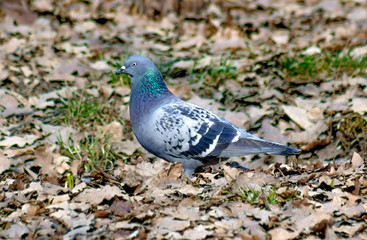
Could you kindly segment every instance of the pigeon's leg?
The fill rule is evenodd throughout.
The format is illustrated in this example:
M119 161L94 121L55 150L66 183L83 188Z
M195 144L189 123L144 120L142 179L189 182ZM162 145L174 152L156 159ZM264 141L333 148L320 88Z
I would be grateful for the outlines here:
M188 159L184 161L183 160L182 165L184 169L184 173L191 178L195 177L194 176L194 173L195 171L198 167L203 165L204 164L200 161L195 159Z

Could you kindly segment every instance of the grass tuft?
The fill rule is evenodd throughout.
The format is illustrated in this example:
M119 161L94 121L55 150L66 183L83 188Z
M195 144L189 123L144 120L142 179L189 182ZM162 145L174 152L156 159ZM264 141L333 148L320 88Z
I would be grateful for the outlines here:
M191 70L190 77L190 83L195 83L201 81L202 81L204 85L208 87L212 87L216 88L222 84L223 84L225 80L234 79L236 79L238 74L236 67L232 66L227 60L223 59L222 58L219 65L211 65L207 66L203 69L196 69L197 64L198 64L196 60Z
M99 125L107 124L117 119L119 115L117 110L116 103L111 100L107 100L101 97L96 97L92 95L87 93L87 91L80 92L76 92L72 93L70 97L65 99L60 99L57 109L58 114L51 122L55 124L63 124L71 126L75 128L92 127Z
M326 52L322 53L313 55L307 55L299 54L293 57L283 56L280 60L280 69L284 74L286 80L299 81L318 81L319 79L323 79L327 77L333 77L340 73L346 74L350 76L359 76L366 77L367 75L365 70L367 67L367 56L359 58L355 58L351 56L349 52L344 55L340 53Z
M247 203L264 205L265 200L268 204L281 205L289 201L295 197L294 195L289 195L289 196L285 198L281 196L280 196L276 193L277 189L276 186L272 186L271 189L266 190L262 187L261 191L257 191L250 187L240 187L238 188L240 192L241 193L237 194L242 200L243 202L247 202Z
M253 188L249 187L244 188L240 187L238 188L240 192L238 195L240 198L241 196L242 201L250 203L255 203L259 199L260 193L260 192L254 190Z
M74 175L71 173L70 172L67 176L66 183L65 181L65 186L71 189L73 189L75 186Z
M349 113L348 115L337 118L333 120L334 130L336 133L336 137L340 142L345 152L351 154L355 151L356 152L360 153L363 158L367 158L367 121L364 117L357 113Z
M121 158L121 156L112 151L111 142L111 137L99 133L92 136L87 136L78 143L76 143L71 139L66 143L59 139L58 143L60 146L60 153L63 155L69 157L73 161L78 160L76 161L84 162L85 171L90 172L95 170L95 165L104 170L112 169L115 161ZM68 185L71 189L72 184L69 185L69 178L68 181Z

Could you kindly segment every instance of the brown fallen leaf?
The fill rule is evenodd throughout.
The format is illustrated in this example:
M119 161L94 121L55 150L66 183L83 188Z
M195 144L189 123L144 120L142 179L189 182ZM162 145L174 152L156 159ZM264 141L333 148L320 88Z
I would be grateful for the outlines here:
M341 209L340 208L340 213L345 214L348 218L352 218L359 217L365 214L366 214L367 210L365 206L361 203L355 206L346 206Z
M298 232L295 232L289 231L280 227L276 228L275 228L269 231L268 233L271 235L272 239L283 239L281 240L293 239L297 237L298 236Z
M70 165L67 163L71 160L69 158L60 154L59 149L56 145L50 144L44 144L44 145L37 147L34 152L35 157L36 157L33 163L36 166L40 166L41 168L41 172L50 176L56 176L61 173L63 173L68 170L70 169Z
M110 209L111 213L117 216L119 216L125 218L129 215L133 208L133 205L129 202L117 199L116 197L115 200L111 206Z
M93 206L97 205L103 201L104 200L109 200L115 197L116 196L122 196L122 192L117 186L113 186L107 185L106 186L102 186L102 188L94 189L88 188L78 194L74 199L75 202L79 202L88 203L92 204Z
M2 152L0 152L0 174L1 174L5 171L10 168L11 164L11 160Z
M308 117L307 110L304 109L299 107L294 106L290 106L282 105L282 107L285 113L295 122L303 129L309 129L313 127L314 125L314 124Z
M41 207L40 205L31 204L30 203L26 209L27 209L27 216L38 216L40 215L40 211Z
M110 135L112 141L121 141L123 138L123 127L120 122L114 121L104 126L97 126L98 131L102 132L105 135Z
M361 166L364 162L363 158L358 154L359 153L354 152L351 160L353 170L354 169L355 169Z
M344 225L337 227L334 228L334 231L337 232L342 232L347 234L350 238L354 236L355 236L355 234L362 231L366 229L367 227L364 223L358 222L360 223L358 223L351 225Z
M218 228L222 228L227 231L233 231L239 229L242 225L242 221L239 219L235 218L231 218L229 219L225 219L219 220L215 222L214 221L214 226Z
M184 231L183 239L192 239L194 240L199 239L205 239L209 236L213 235L214 231L210 229L210 227L202 225L196 225L198 226L194 226L194 228Z
M190 221L184 220L175 220L174 217L161 217L152 222L153 228L155 228L160 232L165 233L178 231L182 231L189 227L190 225Z
M161 210L161 213L166 215L175 217L176 219L185 220L196 221L200 220L201 215L199 207L193 206L192 207L192 202L182 200L177 208L175 207L167 207Z
M109 216L110 214L110 212L109 211L101 210L97 210L94 212L94 216L97 218L105 218Z
M48 197L50 198L50 202L52 202L54 204L66 202L70 200L70 198L69 194L61 194L63 195L52 196Z
M39 136L28 134L21 137L19 136L13 136L5 137L5 139L1 141L0 142L0 146L7 147L15 146L22 147L26 146L27 145L32 145L38 138L39 140Z
M325 219L323 220L315 225L316 226L312 227L312 231L316 233L317 234L325 234L327 230L327 228L332 226L334 224L335 220L333 219Z
M183 172L184 170L181 163L176 163L172 165L171 164L169 169L168 172L168 178L175 180L179 179L184 173Z
M25 189L25 185L22 179L18 178L9 186L10 191L11 190L21 190Z
M331 142L332 138L330 136L325 138L317 140L313 140L313 141L301 147L301 150L306 152L311 151L322 148L326 146Z

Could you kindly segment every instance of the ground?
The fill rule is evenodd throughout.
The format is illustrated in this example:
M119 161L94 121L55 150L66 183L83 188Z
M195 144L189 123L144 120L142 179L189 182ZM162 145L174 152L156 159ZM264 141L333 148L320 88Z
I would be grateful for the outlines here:
M0 149L0 238L5 239L100 239L181 239L367 239L367 3L361 0L279 1L178 0L170 1L54 1L50 0L18 1L2 0L0 4ZM172 92L185 100L212 110L228 120L256 135L302 149L301 154L289 157L264 155L246 156L204 168L191 179L184 175L181 164L171 164L146 152L133 137L128 109L130 77L113 75L131 54L147 55L157 64ZM233 168L234 161L245 168Z

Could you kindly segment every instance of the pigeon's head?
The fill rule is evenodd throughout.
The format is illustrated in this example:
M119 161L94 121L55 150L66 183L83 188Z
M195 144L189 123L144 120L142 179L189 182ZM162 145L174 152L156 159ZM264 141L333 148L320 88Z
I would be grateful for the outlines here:
M116 75L124 73L129 75L132 77L136 76L143 75L148 71L159 72L159 71L153 62L148 58L144 56L136 55L134 55L129 57L121 68L115 73Z

